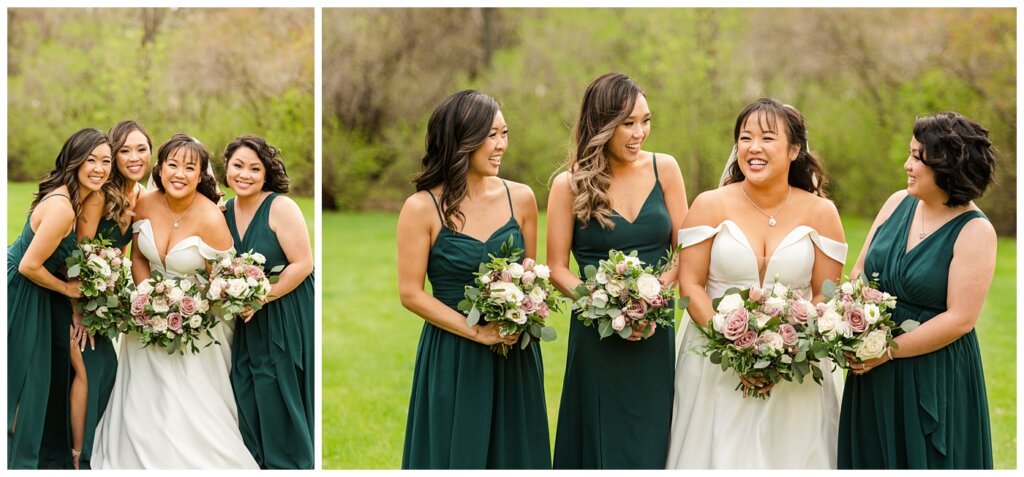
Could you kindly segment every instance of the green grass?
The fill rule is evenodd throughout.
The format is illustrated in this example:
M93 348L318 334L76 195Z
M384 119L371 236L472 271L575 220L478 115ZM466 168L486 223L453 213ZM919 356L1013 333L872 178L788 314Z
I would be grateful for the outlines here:
M327 469L371 469L400 467L405 426L416 348L423 320L403 308L398 301L395 226L397 215L380 213L358 214L324 213L323 234L330 246L324 247L323 268L333 271L323 281L323 467ZM1016 468L1016 240L1001 238L995 280L977 326L982 349L990 408L996 469ZM565 362L568 332L568 315L556 314L550 320L559 332L559 339L543 345L545 385L549 422L553 440ZM850 250L847 272L856 260L870 225L870 220L847 217L843 219ZM544 216L540 220L540 261L544 261Z
M7 187L7 236L6 243L10 244L16 239L23 229L27 216L27 212L38 186L33 183L24 183L8 182ZM315 248L314 225L314 199L309 197L290 196L299 206L303 213L310 236L311 242ZM229 189L225 189L226 198L234 197L233 192Z

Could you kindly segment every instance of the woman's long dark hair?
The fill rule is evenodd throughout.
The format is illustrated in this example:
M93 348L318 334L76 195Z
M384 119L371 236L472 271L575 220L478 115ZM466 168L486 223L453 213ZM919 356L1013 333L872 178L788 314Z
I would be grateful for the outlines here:
M423 170L412 180L417 191L428 190L439 185L443 186L439 204L445 226L452 230L459 230L460 226L456 226L456 218L461 225L466 220L459 207L467 192L467 177L470 156L486 139L493 125L494 119L500 108L495 99L476 90L464 90L449 96L434 110L429 120L426 137L426 153L422 159Z
M825 190L827 179L824 173L824 169L818 156L810 151L808 146L807 131L803 116L796 108L784 104L773 98L761 98L744 108L737 119L734 130L734 143L738 142L740 132L748 117L761 112L760 119L764 130L778 131L777 119L781 117L785 124L789 145L797 145L801 148L796 158L790 165L788 179L790 185L822 197L827 197ZM730 165L724 185L742 181L745 179L737 161Z
M77 176L79 169L95 148L103 144L110 144L109 138L100 130L93 128L86 128L78 131L71 135L64 143L56 158L54 167L38 185L38 190L34 195L29 211L31 213L43 198L49 193L63 185L68 189L75 216L80 218L82 210L82 197ZM103 190L106 191L106 183Z
M151 154L153 149L151 137L145 129L134 120L123 120L111 127L108 133L111 144L113 164L109 185L111 192L106 195L108 199L104 208L105 216L117 221L124 226L128 219L125 213L130 208L130 202L124 190L127 180L121 173L117 163L117 155L120 148L124 146L130 133L134 131L138 131L143 134L147 141ZM121 192L114 195L114 189Z
M227 182L227 165L232 155L241 147L245 147L254 151L264 167L265 173L265 179L261 190L282 193L288 193L290 186L290 181L279 149L267 143L265 139L256 135L242 135L228 144L223 153L225 173L221 181L226 187L230 187Z
M216 204L223 194L217 189L216 180L209 172L209 152L203 144L193 137L182 133L178 133L171 137L167 142L160 146L157 162L152 171L153 181L160 192L166 193L160 174L160 170L164 162L179 149L183 149L200 159L200 180L196 190Z

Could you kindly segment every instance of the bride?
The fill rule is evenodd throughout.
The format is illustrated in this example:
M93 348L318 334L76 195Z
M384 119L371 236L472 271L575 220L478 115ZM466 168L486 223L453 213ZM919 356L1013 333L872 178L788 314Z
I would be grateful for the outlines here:
M668 468L835 468L840 392L827 364L822 365L824 380L820 386L808 378L803 383L785 382L774 385L745 379L743 385L771 393L768 399L744 398L735 388L741 379L731 370L726 372L694 350L707 342L693 325L705 326L714 313L711 300L733 287L771 286L776 280L792 288L810 288L815 301L820 301L824 279L839 280L847 248L837 209L823 194L824 176L818 159L808 151L805 126L800 112L773 99L761 99L744 108L737 120L734 133L737 160L730 161L723 179L723 186L697 196L679 234L682 262L680 280L683 294L692 298L688 311L692 321L685 330L676 365L675 397L668 463Z
M198 344L201 349L199 353L169 354L161 347L142 348L134 332L122 338L115 383L107 409L97 426L92 459L93 469L126 469L259 468L244 444L239 430L236 407L229 378L232 327L221 323L211 331L220 344L203 348L206 337ZM186 275L206 267L207 261L231 252L232 240L223 215L217 206L216 181L208 171L209 153L201 143L187 135L177 134L160 148L152 176L156 187L139 198L136 204L132 253L133 276L136 283L149 278L154 270L171 278Z

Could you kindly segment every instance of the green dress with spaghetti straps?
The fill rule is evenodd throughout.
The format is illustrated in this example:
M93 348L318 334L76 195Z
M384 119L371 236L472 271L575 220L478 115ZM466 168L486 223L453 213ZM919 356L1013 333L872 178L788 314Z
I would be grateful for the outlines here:
M673 329L660 328L648 339L632 343L615 335L601 340L596 327L585 327L574 313L571 321L566 368L558 417L553 467L560 469L663 469L666 465L674 390L675 341ZM631 223L616 212L612 217L616 228L607 231L593 218L586 226L576 220L571 248L581 274L587 265L597 265L613 249L629 253L636 250L643 263L654 266L666 255L672 245L672 225L657 172L656 157L651 157L654 164L655 184L635 220Z
M864 375L848 374L843 397L839 429L838 468L875 469L991 469L993 465L990 425L983 370L976 332L972 330L946 346L928 354L888 362ZM876 232L866 256L864 272L868 277L878 274L880 289L897 297L898 301L892 316L897 325L906 320L915 320L922 323L946 311L948 274L956 240L964 225L971 220L986 217L977 210L967 211L948 222L906 252L909 227L919 201L908 195Z
M117 369L117 357L113 343L109 338L103 335L94 335L95 349L88 345L82 353L83 362L86 370L88 389L85 432L79 462L81 469L91 469L91 458L92 448L96 427L107 407L114 383ZM131 240L131 234L122 232L116 221L104 217L99 222L97 229L97 234L111 241L113 247L123 249ZM127 230L131 230L130 223Z
M232 349L231 382L238 410L239 426L245 444L262 469L313 469L314 461L314 338L315 327L314 276L312 272L292 291L268 303L247 322L236 318ZM277 274L289 263L276 233L269 226L271 204L280 194L271 192L260 205L242 237L239 233L235 217L234 198L226 203L225 216L237 253L256 252L265 256L264 272L269 276Z
M70 300L38 285L19 273L18 268L35 235L31 228L31 215L27 220L19 237L8 247L7 278L8 293L7 318L8 365L7 370L7 430L8 434L7 465L9 469L36 469L40 464L40 454L51 389L52 368L56 365L69 366L69 355L57 356L53 354L56 341L62 341L63 349L69 350L69 336L70 312L65 320L55 324L56 308L70 311ZM44 267L55 275L76 247L75 236L73 232L61 240L56 249L44 262ZM70 448L65 445L63 452L70 462ZM59 196L70 200L66 195L53 194L41 200ZM63 377L66 392L67 373Z
M406 430L402 469L549 469L551 462L541 351L538 342L531 343L525 350L516 345L509 351L507 358L492 352L488 346L463 338L424 321L417 352ZM483 241L446 228L439 208L438 213L442 226L429 252L427 275L433 290L433 296L454 310L464 297L465 286L473 284L479 264L491 261L488 254L499 255L502 243L512 236L516 248L524 248L524 237L514 214L509 193L510 219Z

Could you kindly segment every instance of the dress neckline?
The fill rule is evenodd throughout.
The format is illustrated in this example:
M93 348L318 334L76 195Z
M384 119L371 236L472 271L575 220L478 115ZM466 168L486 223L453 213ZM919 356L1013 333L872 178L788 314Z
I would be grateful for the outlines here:
M155 239L155 232L153 231L151 221L147 218L137 222L141 233L148 231L148 237L153 246L157 256L158 262L165 273L167 270L166 260L169 255L177 250L183 244L192 241L197 241L200 243L204 243L199 235L190 235L168 247L163 256L161 258Z
M911 248L907 248L909 244L909 237L911 233L911 226L918 207L921 201L915 197L909 214L908 220L904 222L903 226L905 229L901 234L903 242L902 245L902 256L907 257L916 250L937 235L948 226L958 221L963 216L977 211L974 209L969 209L955 216L944 223L927 235ZM906 197L914 197L909 195Z

